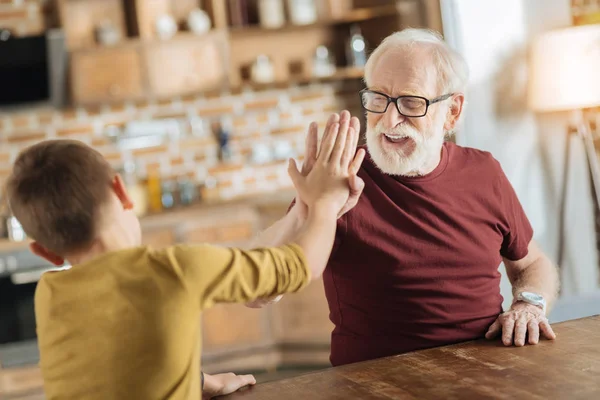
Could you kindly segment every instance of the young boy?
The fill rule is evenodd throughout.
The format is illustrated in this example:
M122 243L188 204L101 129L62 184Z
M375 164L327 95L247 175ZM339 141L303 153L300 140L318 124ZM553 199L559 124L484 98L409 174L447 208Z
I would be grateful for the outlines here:
M245 302L260 298L298 291L322 273L332 248L337 214L348 199L348 170L362 162L364 151L356 152L357 132L346 125L335 124L325 133L316 164L305 177L291 160L289 171L299 196L308 207L308 218L295 237L285 246L247 251L207 245L176 245L160 251L141 245L140 223L132 210L133 204L121 180L99 153L82 143L64 140L42 142L31 147L19 155L7 184L8 201L12 211L32 240L31 251L59 266L68 261L72 268L44 274L38 285L35 302L40 362L47 399L201 399L200 334L199 312L217 303ZM204 375L204 396L209 397L229 393L254 382L253 376Z

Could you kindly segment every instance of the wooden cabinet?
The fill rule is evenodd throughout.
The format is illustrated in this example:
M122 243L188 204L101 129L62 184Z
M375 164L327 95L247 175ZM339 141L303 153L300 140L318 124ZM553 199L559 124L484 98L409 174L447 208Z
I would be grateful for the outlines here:
M146 47L146 60L150 89L154 97L163 98L221 87L226 83L227 77L226 73L228 62L227 57L228 42L225 32L216 31L203 36L183 35L175 40L154 43Z
M156 22L159 17L163 15L171 15L171 0L135 0L134 3L135 6L133 14L137 17L135 22L137 26L137 32L141 38L148 39L156 37Z
M273 306L273 327L276 340L283 343L329 343L333 325L329 319L329 311L324 291L323 282L321 278L308 285L303 291L296 293L284 296L281 301Z
M202 317L203 347L204 352L226 351L245 349L243 348L268 344L272 344L269 320L269 313L267 309L250 309L241 304L218 304L211 308L204 311Z
M59 18L67 39L67 45L69 49L85 48L96 45L95 32L99 25L106 22L110 23L123 38L127 36L127 30L123 5L122 0L57 0Z
M146 92L144 88L142 59L139 50L134 47L117 47L100 49L93 51L85 50L73 52L71 60L71 71L72 93L74 102L78 104L110 102L141 98Z
M224 208L213 212L209 215L188 218L185 224L181 225L177 228L179 237L183 242L192 243L210 243L224 245L235 243L241 243L249 240L258 232L259 226L259 216L256 210L249 207Z
M142 243L145 245L151 246L158 249L170 246L176 244L176 234L173 229L169 228L164 228L162 229L158 229L148 230L143 232Z
M123 44L107 47L72 51L71 59L71 80L73 103L80 105L92 105L145 98L161 99L220 87L227 82L228 48L227 34L222 31L215 31L202 36L183 34L167 41L149 41L133 40Z

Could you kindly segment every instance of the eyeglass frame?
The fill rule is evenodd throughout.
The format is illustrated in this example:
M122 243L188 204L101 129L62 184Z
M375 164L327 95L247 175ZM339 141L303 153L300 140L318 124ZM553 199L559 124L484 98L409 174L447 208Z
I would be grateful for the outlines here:
M386 113L390 103L394 103L399 114L405 117L410 118L419 118L424 117L427 113L430 105L434 104L447 99L456 94L457 93L449 93L442 95L430 100L422 96L410 95L403 95L396 97L392 97L378 91L373 90L366 88L359 91L359 95L361 102L362 108L368 112L370 112L378 114L382 114ZM402 98L416 98L424 100L426 104L425 110L423 114L415 116L410 116L406 115L400 111L398 104L398 100ZM365 92L369 92L381 95L387 99L387 103L384 110L380 112L374 111L369 110L364 106L362 96Z

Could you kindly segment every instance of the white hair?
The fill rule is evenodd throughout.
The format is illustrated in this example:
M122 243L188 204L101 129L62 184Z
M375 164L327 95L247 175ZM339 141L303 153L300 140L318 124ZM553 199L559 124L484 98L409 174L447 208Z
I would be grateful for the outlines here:
M364 77L365 83L369 86L374 68L380 58L387 50L417 46L423 47L429 49L438 75L438 83L443 94L447 93L464 92L466 88L469 73L467 64L463 57L445 42L440 34L434 31L427 29L408 28L394 33L385 38L377 48L371 54L365 66Z

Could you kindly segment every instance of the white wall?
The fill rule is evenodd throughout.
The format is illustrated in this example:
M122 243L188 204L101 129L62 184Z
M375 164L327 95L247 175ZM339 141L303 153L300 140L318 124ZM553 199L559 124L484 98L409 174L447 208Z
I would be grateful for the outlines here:
M570 25L570 0L441 0L446 39L465 56L471 71L471 80L467 95L467 104L464 126L456 137L459 144L491 151L500 162L513 185L534 228L534 237L552 260L557 261L559 213L558 202L561 188L567 121L567 115L536 116L525 107L527 70L526 54L531 38L543 31ZM563 295L568 296L598 291L598 257L596 251L590 185L581 144L576 137L572 142L573 160L571 171L566 259L561 268ZM506 308L512 300L510 286L502 266L503 281L501 286Z

